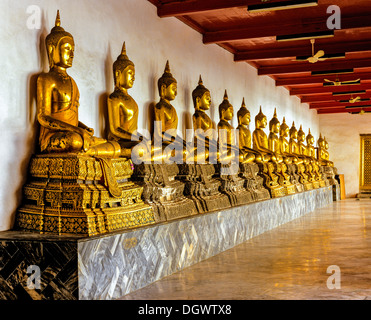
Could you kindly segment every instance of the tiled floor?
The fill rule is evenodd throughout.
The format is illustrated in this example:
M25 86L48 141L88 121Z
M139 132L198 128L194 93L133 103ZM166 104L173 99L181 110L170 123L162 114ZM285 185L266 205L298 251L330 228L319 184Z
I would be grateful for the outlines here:
M126 296L121 299L160 299L228 299L235 300L246 299L253 300L276 299L371 299L371 199L346 199L332 204L256 237L231 249L185 269ZM340 270L340 278L334 279L336 273L326 273L329 266L337 266ZM328 284L340 284L340 289L329 289Z

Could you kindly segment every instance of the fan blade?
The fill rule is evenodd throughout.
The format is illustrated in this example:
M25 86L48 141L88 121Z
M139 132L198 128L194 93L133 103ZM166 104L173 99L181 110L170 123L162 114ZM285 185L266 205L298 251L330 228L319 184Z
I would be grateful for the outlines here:
M360 79L348 81L344 81L342 82L343 84L354 83L358 82L362 79L358 78Z
M320 50L312 57L316 58L320 58L324 56L325 54L326 53L322 50Z
M324 81L333 83L335 82L327 79L324 79Z

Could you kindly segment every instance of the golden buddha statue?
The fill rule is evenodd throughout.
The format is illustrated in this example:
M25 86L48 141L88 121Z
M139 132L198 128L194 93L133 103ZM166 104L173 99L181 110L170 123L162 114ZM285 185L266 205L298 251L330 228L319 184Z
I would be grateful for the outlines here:
M270 120L269 124L269 128L270 132L268 138L268 149L275 155L277 163L281 163L283 161L283 157L280 154L280 141L278 135L280 131L280 123L277 117L276 111L275 107L273 118Z
M297 170L300 177L299 182L303 184L305 190L309 190L313 189L313 185L309 181L308 169L306 165L309 163L309 159L306 155L306 148L304 144L303 146L303 141L305 141L305 134L303 131L301 126L300 128L301 130L298 132L295 126L294 121L290 130L290 141L289 139L290 153L297 157L294 158L294 162L297 166ZM300 136L298 135L300 131Z
M269 145L268 138L266 134L263 129L267 126L267 118L262 112L261 106L259 112L255 118L255 129L253 132L253 149L259 151L264 156L255 158L259 162L267 162L271 160L275 163L279 163L282 158L277 151L273 151L269 149Z
M231 161L236 160L234 155L239 153L238 147L237 149L235 143L234 127L228 122L232 120L234 112L233 107L229 102L227 92L225 89L225 92L222 103L219 106L219 114L220 120L217 126L218 132L219 156L218 160L222 163L231 163Z
M324 187L325 185L324 181L322 179L322 175L320 174L319 167L319 162L316 158L316 152L314 146L313 146L315 141L314 138L309 129L308 135L306 136L307 148L307 156L311 158L310 162L312 167L312 172L314 176L314 178L312 182L314 187L316 188L320 187Z
M294 163L299 164L303 162L303 160L299 157L301 156L300 151L299 145L297 141L298 136L298 132L295 126L295 123L293 122L292 126L289 131L290 138L289 141L289 153L296 157L292 158L294 159Z
M212 136L213 132L213 123L210 117L206 114L205 110L209 110L211 103L211 97L210 92L203 84L202 78L200 74L198 85L192 92L192 96L195 112L192 117L194 133L195 135L195 144L196 152L195 159L197 163L199 159L204 159L207 161L211 160L212 163L216 163L218 146L217 145L216 137ZM205 148L205 155L199 153L201 148Z
M161 155L161 159L169 159L171 156L176 158L175 162L185 162L188 154L186 148L186 142L177 134L178 120L176 109L169 103L177 97L177 81L172 75L170 71L169 61L167 61L163 75L158 80L158 88L160 97L160 101L155 105L154 112L155 119L154 142L155 149L158 149L156 141L161 140L163 155ZM155 153L152 157L153 160L158 159L158 155ZM181 152L177 154L176 150Z
M253 132L253 149L259 151L261 155L256 156L256 160L260 165L261 174L265 175L265 186L270 189L272 197L276 197L285 195L285 188L279 184L279 176L276 174L280 174L281 170L281 166L278 165L281 158L278 152L274 152L269 149L268 138L266 134L263 129L267 126L267 118L262 112L261 106L259 112L255 118L255 129Z
M120 145L116 142L94 137L94 129L87 126L78 120L79 94L78 88L74 80L67 73L67 69L71 67L74 55L74 41L72 35L64 30L60 25L60 18L58 10L55 25L45 40L48 56L50 69L48 73L42 73L37 80L37 119L40 125L39 143L41 152L46 153L79 153L91 156L108 157L115 157L121 154Z
M304 142L305 142L306 138L305 133L302 128L302 126L301 124L297 135L297 140L299 149L299 153L302 157L303 158L305 163L308 163L309 161L308 157L307 156L307 147Z
M287 164L291 164L294 160L295 156L293 156L290 152L290 147L289 142L286 137L289 137L289 132L290 128L286 123L285 118L284 116L283 119L281 126L280 124L280 135L279 139L280 153L284 158L284 162Z
M126 53L125 41L122 47L121 53L113 64L114 86L115 84L114 92L109 95L107 102L109 121L109 128L108 139L111 141L117 141L121 147L121 156L128 158L131 158L132 154L132 149L142 141L143 137L137 133L138 117L138 106L134 99L128 94L128 89L132 88L135 78L135 67L133 62L128 57ZM149 150L142 150L138 156L142 157L144 152L148 151ZM144 142L140 145L143 146Z
M246 108L244 98L243 99L241 106L237 113L238 123L237 130L238 128L239 150L240 148L239 155L240 163L252 163L255 159L255 155L257 152L251 148L251 133L249 128L250 120L251 119L249 110Z
M250 111L246 108L244 98L243 99L241 106L237 113L238 123L237 129L239 130L238 133L239 144L238 144L240 151L239 155L240 163L240 174L246 181L246 188L252 191L255 200L263 200L271 198L269 192L263 185L264 180L259 174L259 167L254 158L259 157L261 160L264 156L260 152L251 148L252 146L251 132L249 128L250 120Z
M291 183L291 179L289 174L287 174L287 167L286 163L291 161L285 159L281 153L280 140L278 136L280 129L280 123L277 117L276 108L275 108L273 117L269 123L269 127L270 133L268 137L268 147L274 154L277 160L276 160L277 174L279 174L279 181L280 185L283 185L286 189L287 194L291 194L295 193L295 186Z
M324 157L327 162L328 165L330 166L334 166L334 163L333 162L329 160L329 155L328 148L329 150L329 145L326 139L326 137L324 137L323 145L325 150L324 151Z
M144 204L141 198L143 188L133 183L130 179L133 172L132 161L121 157L121 146L115 141L108 141L94 136L94 130L86 126L78 120L79 92L76 83L67 73L67 69L71 67L74 55L74 38L60 26L60 17L58 10L55 24L45 41L48 55L50 70L37 78L37 119L40 125L40 134L39 139L41 154L33 155L30 161L28 181L24 187L22 206L18 210L16 224L19 229L49 233L95 235L107 232L155 223L153 211L149 205Z

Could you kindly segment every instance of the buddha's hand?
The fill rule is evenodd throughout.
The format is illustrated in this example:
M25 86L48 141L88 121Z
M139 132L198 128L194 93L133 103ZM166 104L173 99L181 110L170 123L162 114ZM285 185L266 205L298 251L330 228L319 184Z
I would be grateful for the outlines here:
M94 129L89 127L87 127L83 130L87 131L87 133L91 136L95 135L94 134Z

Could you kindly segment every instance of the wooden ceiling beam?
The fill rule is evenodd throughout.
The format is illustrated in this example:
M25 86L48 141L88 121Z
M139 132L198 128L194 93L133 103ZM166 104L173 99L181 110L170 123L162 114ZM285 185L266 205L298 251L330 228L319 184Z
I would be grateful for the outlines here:
M371 59L356 59L352 60L347 60L345 64L344 61L321 61L313 64L305 62L301 63L290 64L273 66L263 66L258 68L258 75L270 75L283 74L296 73L318 71L324 71L337 70L344 69L346 65L346 69L371 67Z
M328 114L341 113L358 112L362 109L365 111L371 111L371 108L361 108L352 110L343 108L334 108L330 109L319 109L317 110L317 114Z
M356 106L371 105L371 99L370 101L366 101L354 103L353 104L347 103L341 103L337 101L328 102L318 103L309 103L309 108L312 109L316 109L335 108L343 108L346 106Z
M349 93L348 95L334 96L331 94L323 94L321 95L316 95L302 96L301 98L301 102L304 103L309 103L313 106L312 102L313 103L318 102L318 103L323 102L329 102L338 103L338 105L350 105L350 103L340 103L339 100L344 100L349 99L351 95ZM370 98L371 94L368 92L364 93L353 94L353 97L359 96L363 99L364 98ZM364 104L368 104L368 101L364 102L360 102Z
M221 0L189 0L187 1L176 1L162 4L158 4L157 8L157 12L158 16L162 18L166 17L170 17L186 15L190 15L199 13L203 13L209 11L239 7L247 7L249 1L251 5L251 3L255 3L258 1L236 0L227 0L229 1Z
M357 85L335 86L323 86L319 87L299 88L294 88L290 89L290 95L310 95L315 94L332 93L348 91L350 91L371 90L371 84L363 84L365 85L359 84L361 85Z
M268 37L274 37L278 35L287 35L328 31L327 24L327 16L318 18L314 17L311 21L306 20L293 24L281 25L277 26L276 23L271 23L266 20L263 26L252 25L251 27L227 29L220 31L215 31L205 32L203 36L203 43L206 44L226 42L257 38ZM348 29L371 27L371 22L370 15L364 15L366 16L348 17L342 17L341 30L335 30L336 32Z
M356 72L351 74L335 75L313 76L302 77L280 78L276 79L276 86L291 86L298 85L319 84L323 84L325 79L334 80L334 82L337 78L342 81L349 81L356 80L360 78L362 83L362 80L371 80L371 73L367 72Z
M280 58L293 57L311 55L311 46L308 40L308 46L294 46L287 48L272 49L252 50L247 51L239 52L234 55L234 61L249 61ZM325 51L326 54L345 53L367 51L371 51L371 40L369 41L359 41L324 44L319 45L320 49Z

